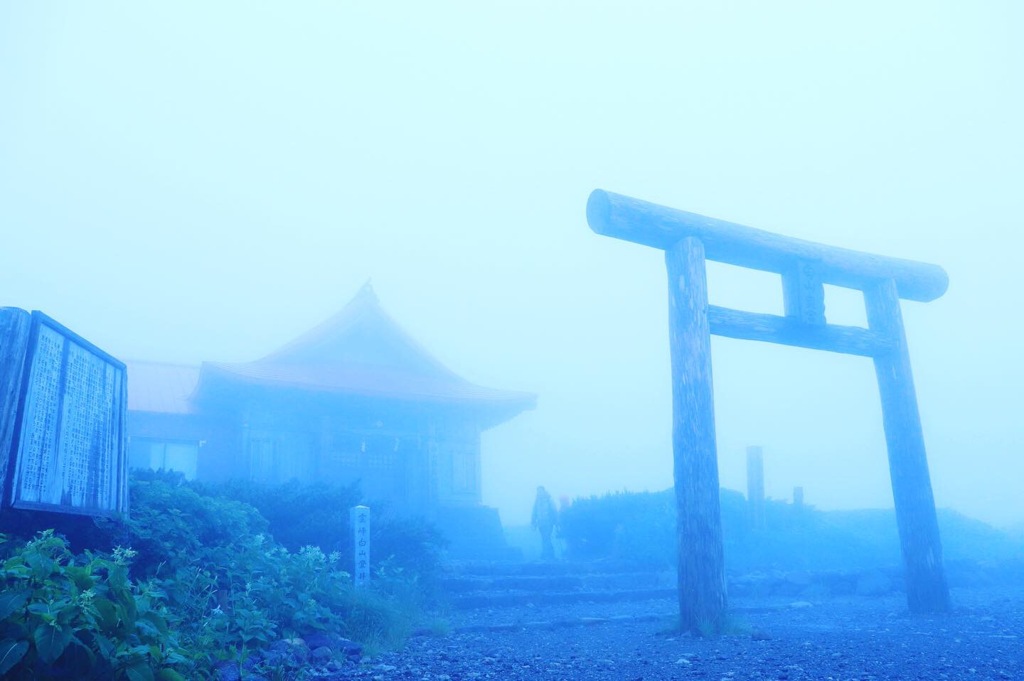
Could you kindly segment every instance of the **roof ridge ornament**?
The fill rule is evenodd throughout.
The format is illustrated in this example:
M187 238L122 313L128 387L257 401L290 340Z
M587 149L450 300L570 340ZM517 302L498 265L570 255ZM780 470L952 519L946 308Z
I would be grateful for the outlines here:
M372 278L369 277L357 293L356 298L359 299L368 299L376 302L380 302L374 290L372 283Z

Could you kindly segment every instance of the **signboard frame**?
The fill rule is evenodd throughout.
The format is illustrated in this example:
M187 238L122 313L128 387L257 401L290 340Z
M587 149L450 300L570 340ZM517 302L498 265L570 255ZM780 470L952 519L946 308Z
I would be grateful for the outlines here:
M129 509L127 455L127 369L125 364L42 312L33 311L21 368L21 382L9 452L3 494L4 506L19 509L116 518L127 516Z

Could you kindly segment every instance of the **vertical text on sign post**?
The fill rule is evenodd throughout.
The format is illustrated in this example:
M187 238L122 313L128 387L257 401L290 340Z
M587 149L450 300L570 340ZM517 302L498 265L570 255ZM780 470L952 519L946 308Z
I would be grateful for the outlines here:
M350 508L350 523L353 535L353 544L354 566L353 579L355 586L360 587L368 584L370 572L370 507L360 505Z

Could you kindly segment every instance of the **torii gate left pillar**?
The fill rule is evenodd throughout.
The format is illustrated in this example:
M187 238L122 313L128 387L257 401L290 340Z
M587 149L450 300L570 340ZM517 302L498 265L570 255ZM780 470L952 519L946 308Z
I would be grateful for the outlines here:
M944 271L936 266L842 249L794 239L597 190L588 200L587 219L593 231L665 250L669 284L670 347L672 362L674 472L677 503L679 604L682 627L695 632L720 631L727 606L714 417L710 334L872 357L879 386L892 487L904 565L908 604L913 613L948 611L948 589L943 571L938 526L899 299L930 301L944 294L948 281ZM708 305L705 259L781 274L785 316L750 313ZM826 283L862 291L868 316L868 329L826 323L823 292Z
M669 283L669 326L672 367L674 475L677 507L678 576L681 617L685 628L702 632L717 631L726 608L725 570L721 523L710 340L704 248L698 238L686 237L665 251Z

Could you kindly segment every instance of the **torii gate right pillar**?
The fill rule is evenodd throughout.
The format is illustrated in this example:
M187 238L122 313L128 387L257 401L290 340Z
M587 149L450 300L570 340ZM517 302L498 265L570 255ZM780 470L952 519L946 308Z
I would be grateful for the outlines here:
M869 328L891 341L889 349L873 356L880 396L895 510L905 568L905 581L909 610L918 613L948 611L950 605L947 585L941 561L941 545L924 441L896 283L890 279L864 290Z

